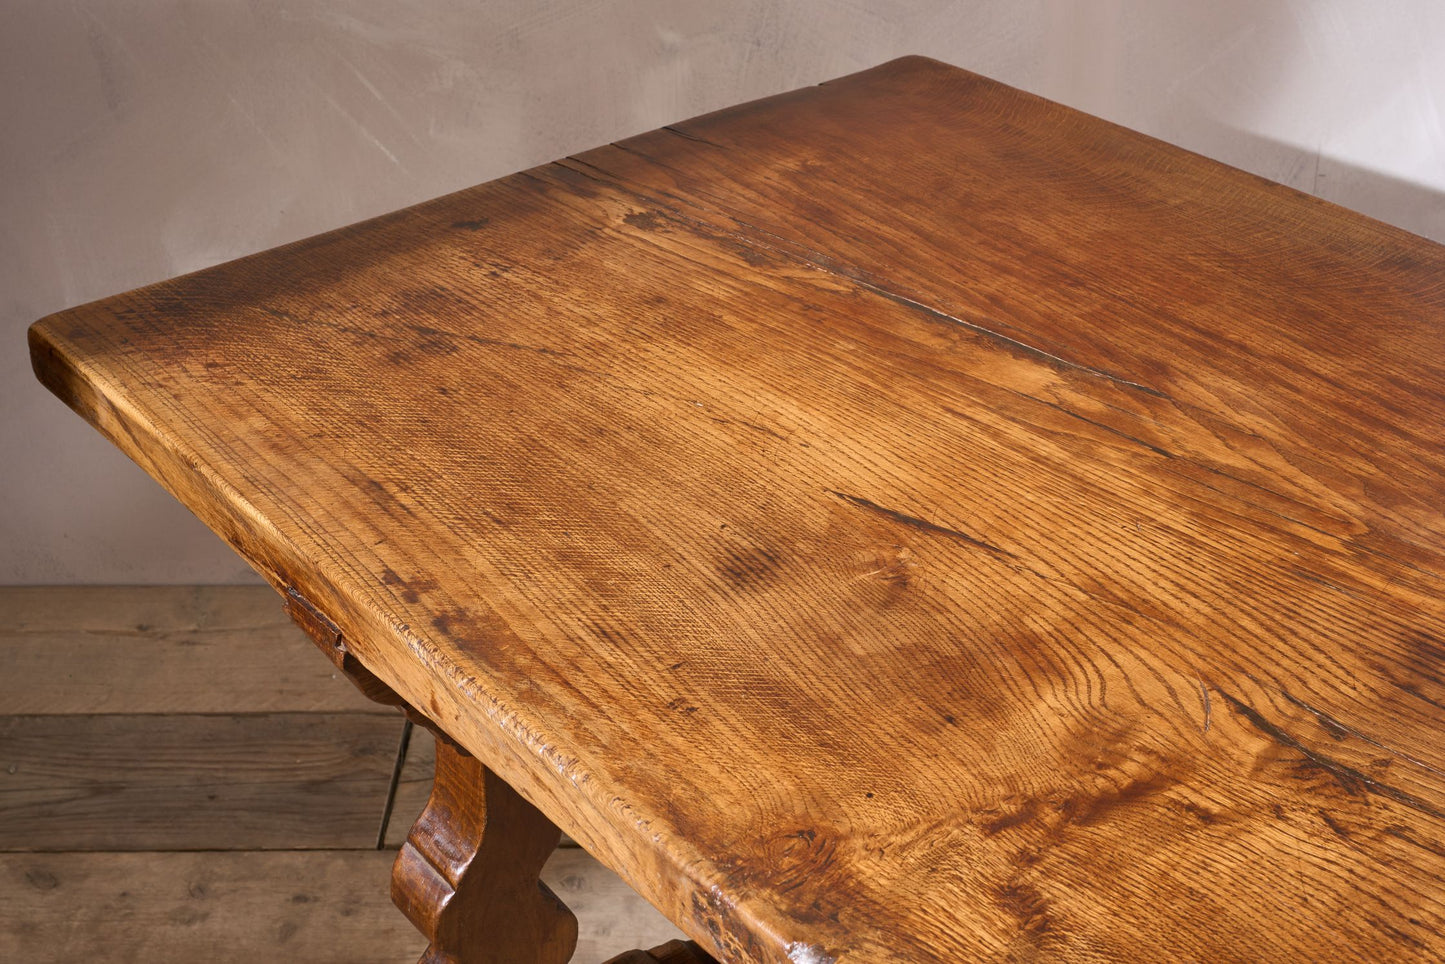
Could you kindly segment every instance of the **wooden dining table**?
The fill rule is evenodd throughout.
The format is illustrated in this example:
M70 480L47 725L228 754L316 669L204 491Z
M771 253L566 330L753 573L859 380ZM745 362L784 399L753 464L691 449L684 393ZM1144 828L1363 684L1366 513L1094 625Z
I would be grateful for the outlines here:
M339 230L49 316L29 331L38 378L198 515L278 590L292 616L361 688L439 734L435 791L394 865L393 898L432 941L425 962L563 964L577 925L537 873L564 830L692 938L617 960L767 964L1014 961L1392 961L1445 959L1445 248L1420 237L970 72L912 56L830 82L689 120Z

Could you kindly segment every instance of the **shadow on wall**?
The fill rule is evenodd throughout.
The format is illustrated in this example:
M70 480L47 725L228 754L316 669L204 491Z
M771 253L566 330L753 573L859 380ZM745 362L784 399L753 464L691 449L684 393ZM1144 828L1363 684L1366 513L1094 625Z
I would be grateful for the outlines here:
M1202 15L1227 28L1197 77L1193 135L1238 151L1252 170L1323 199L1437 241L1445 241L1445 100L1445 67L1433 42L1431 25L1445 29L1438 5L1418 10L1422 22L1403 30L1404 19L1332 0L1310 6L1281 0L1270 2L1231 0Z
M1091 4L1061 5L1040 19L1041 57L1024 87L1438 241L1445 241L1445 59L1435 38L1445 35L1445 5L1426 0L1400 0L1389 12L1344 0L1213 0L1205 5L1190 0L1099 0Z
M1445 243L1445 190L1344 161L1245 130L1221 128L1214 138L1216 143L1229 143L1238 149L1232 156L1242 160L1229 160L1216 151L1213 156L1327 201L1438 242Z

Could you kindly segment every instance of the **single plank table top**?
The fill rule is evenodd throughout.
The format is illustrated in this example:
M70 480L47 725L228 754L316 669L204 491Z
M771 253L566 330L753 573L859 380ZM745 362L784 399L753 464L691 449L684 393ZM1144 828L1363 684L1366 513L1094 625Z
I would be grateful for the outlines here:
M704 116L344 229L45 318L30 333L39 378L204 519L278 588L297 593L336 623L359 659L722 960L763 964L1001 961L1379 961L1445 955L1445 248L1413 235L956 68L909 57L840 80Z

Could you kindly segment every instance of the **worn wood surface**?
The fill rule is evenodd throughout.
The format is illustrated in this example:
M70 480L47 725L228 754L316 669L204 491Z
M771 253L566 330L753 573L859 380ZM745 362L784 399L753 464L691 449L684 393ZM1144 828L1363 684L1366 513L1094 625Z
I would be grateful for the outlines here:
M913 58L825 85L711 115L330 234L44 319L30 333L39 377L199 514L280 589L296 588L338 625L360 660L658 905L721 961L859 964L971 960L1373 960L1442 954L1445 794L1445 514L1445 256L1437 245L961 71Z
M578 941L578 919L539 878L544 864L557 847L561 833L549 820L473 757L443 741L436 742L436 777L427 806L408 834L393 867L391 892L394 902L431 941L421 964L568 964Z

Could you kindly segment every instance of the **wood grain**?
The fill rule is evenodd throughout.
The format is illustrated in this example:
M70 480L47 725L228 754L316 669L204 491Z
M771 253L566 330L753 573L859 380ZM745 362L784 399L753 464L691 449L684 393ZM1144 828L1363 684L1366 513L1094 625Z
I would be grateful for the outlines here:
M639 890L720 961L766 964L1058 960L1363 961L1438 956L1445 950L1445 681L1445 513L1445 255L1440 246L965 72L917 58L702 118L333 233L51 317L31 328L32 357L40 379L207 521L280 590L297 589L340 628L357 658Z
M308 714L20 716L0 717L0 851L365 848L375 843L390 776L399 723L391 714Z
M264 586L148 587L0 587L0 713L22 715L53 714L125 714L356 711L395 714L368 701L332 667L316 659L310 644L279 607L273 590Z

